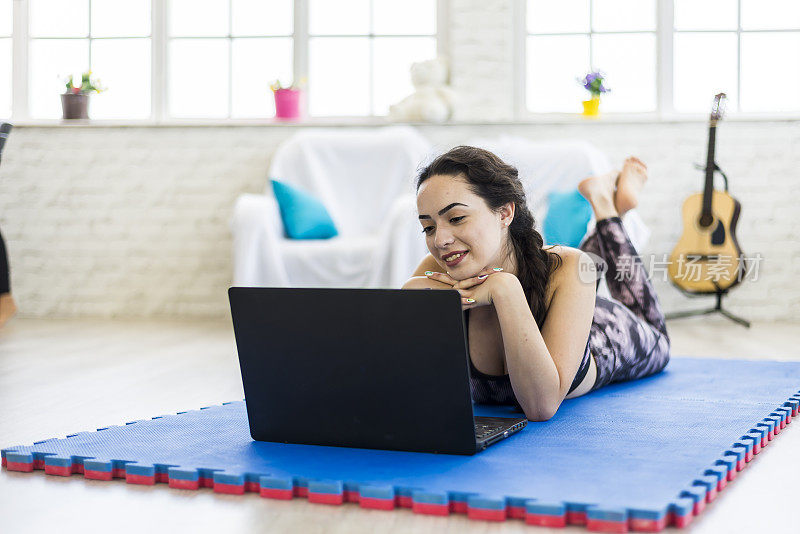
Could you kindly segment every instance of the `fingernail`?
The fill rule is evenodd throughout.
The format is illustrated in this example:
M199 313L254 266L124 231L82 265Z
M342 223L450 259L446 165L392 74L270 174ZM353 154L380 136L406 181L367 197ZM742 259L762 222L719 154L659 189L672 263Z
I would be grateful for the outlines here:
M495 271L502 271L503 269L504 268L496 267L492 269Z
M480 279L484 279L489 276L487 275L489 274L483 274L485 275L481 275L476 278Z
M428 276L433 274L433 272L431 271L425 271L425 275Z
M475 299L471 298L467 298L466 301L468 303L474 303L475 301Z

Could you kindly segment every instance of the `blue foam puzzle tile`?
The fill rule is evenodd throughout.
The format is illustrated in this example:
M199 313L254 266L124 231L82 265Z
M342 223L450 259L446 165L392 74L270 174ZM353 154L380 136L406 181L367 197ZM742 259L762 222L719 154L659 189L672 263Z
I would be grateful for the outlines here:
M709 476L713 476L718 481L726 479L728 470L726 466L715 465L708 468L704 471L705 475Z
M344 490L343 483L340 481L330 481L322 480L320 481L310 481L308 487L309 491L315 493L338 494L342 494Z
M732 456L736 457L737 461L741 461L745 459L746 453L746 449L742 447L732 447L724 452L726 456Z
M606 521L621 522L626 522L629 514L625 508L620 508L606 507L601 505L588 508L587 515L589 519Z
M562 502L549 502L529 501L526 505L526 511L531 514L555 516L563 516L566 512L566 505Z
M445 505L449 504L449 498L447 493L443 492L429 492L417 490L412 493L413 501L417 503L436 504Z
M567 512L582 513L586 513L589 507L594 506L594 503L590 503L582 502L584 503L572 502L567 501L566 504L567 508Z
M721 457L715 461L715 465L722 465L727 468L728 472L735 471L737 466L737 461L736 457L732 456L726 456Z
M168 469L168 472L170 479L192 481L196 481L200 479L200 474L198 470L190 468L190 469L175 467Z
M34 442L34 445L36 445L48 442L48 441L52 441L59 438L50 438L48 439ZM70 437L75 435L77 434L72 434L74 435L69 435L66 437Z
M245 484L246 475L240 474L236 474L221 472L215 472L213 475L213 480L216 485L217 483L236 486L241 486Z
M380 486L366 485L360 487L360 496L376 499L393 500L395 497L395 489L391 486Z
M274 477L262 476L259 480L261 488L266 488L284 490L292 490L294 486L292 478L289 477L285 478L278 478Z
M97 432L81 432L64 439L44 440L30 446L2 448L3 465L18 470L50 468L53 474L71 474L85 467L88 472L126 477L136 483L168 482L178 488L212 487L233 492L260 491L267 497L315 496L319 502L341 503L348 492L370 507L413 507L421 513L466 513L477 519L519 518L535 524L581 524L607 522L617 530L627 516L632 529L659 530L669 523L684 527L717 489L743 465L742 460L773 438L799 408L800 363L705 359L673 358L665 372L636 381L610 385L583 397L566 400L551 421L530 423L520 432L473 456L460 456L257 442L250 439L244 403L239 401L107 427ZM511 407L477 406L479 415L516 416Z
M705 475L700 477L693 482L693 485L703 487L707 493L712 492L712 493L717 491L717 486L720 479L714 475Z
M668 505L660 509L653 509L649 510L645 509L638 509L636 508L628 509L629 517L634 518L657 521L662 519L666 516L668 512L669 506Z
M700 486L690 486L682 491L680 494L680 497L685 497L690 499L696 503L705 501L707 492L707 488Z
M99 472L111 472L113 468L111 461L107 461L92 459L87 459L83 461L84 469Z
M530 499L525 497L510 496L506 498L507 506L511 507L520 508L524 508L526 504Z
M136 463L130 463L126 465L126 472L133 475L149 477L155 476L156 472L156 466Z
M695 501L696 502L694 498L681 497L672 502L670 506L670 511L675 514L681 516L690 515L692 512Z
M45 464L49 466L60 467L71 467L73 463L71 456L61 456L51 455L45 458Z
M505 498L497 496L492 497L481 495L472 495L467 500L468 506L472 508L477 508L489 510L504 510L506 506Z
M415 491L420 491L422 488L408 487L405 486L401 487L392 487L393 494L397 496L397 497L412 498Z

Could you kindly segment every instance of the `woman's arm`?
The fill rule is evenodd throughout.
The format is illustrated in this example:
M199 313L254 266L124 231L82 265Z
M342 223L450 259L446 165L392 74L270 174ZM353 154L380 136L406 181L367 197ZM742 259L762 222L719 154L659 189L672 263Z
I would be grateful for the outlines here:
M414 276L407 281L402 287L401 289L424 289L428 288L433 289L453 289L452 285L441 282L431 279L426 276Z
M432 255L428 254L421 262L408 281L403 285L401 289L423 289L427 288L436 289L453 289L454 286L428 278L424 273L427 271L440 271L441 268Z
M585 348L593 315L596 290L594 281L582 281L578 275L579 263L583 261L592 261L583 253L576 250L562 255L563 263L551 281L556 286L548 311L548 318L542 331L537 325L518 279L512 275L497 277L503 281L492 286L492 298L501 328L508 371L514 392L528 419L535 421L544 421L552 417L567 394L579 367Z

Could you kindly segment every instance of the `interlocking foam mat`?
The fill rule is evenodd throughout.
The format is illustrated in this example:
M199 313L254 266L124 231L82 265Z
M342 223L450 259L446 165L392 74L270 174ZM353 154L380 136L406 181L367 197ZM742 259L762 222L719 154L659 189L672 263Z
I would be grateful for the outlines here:
M15 472L42 469L48 474L66 476L81 472L86 478L104 480L122 478L132 484L168 483L171 488L194 489L205 487L223 493L259 492L262 497L285 499L304 497L313 502L332 504L354 502L365 508L393 509L401 506L422 514L466 513L469 518L488 520L520 519L530 524L551 526L582 525L599 532L658 531L668 526L684 527L796 416L800 399L800 362L674 358L663 373L636 381L611 385L586 396L565 401L551 421L530 423L523 431L473 456L463 456L256 442L250 438L244 402L234 402L129 423L2 450L2 465ZM513 415L510 407L476 406L476 412L485 415Z

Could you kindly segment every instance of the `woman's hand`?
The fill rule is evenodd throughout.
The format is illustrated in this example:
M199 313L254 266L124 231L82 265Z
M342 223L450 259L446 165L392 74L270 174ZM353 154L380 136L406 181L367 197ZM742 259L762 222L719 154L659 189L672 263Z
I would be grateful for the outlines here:
M493 301L492 296L492 291L503 275L508 275L508 273L503 273L501 268L487 268L483 270L476 276L463 280L457 281L447 274L438 272L426 271L426 276L430 279L438 281L449 285L454 289L458 290L461 295L462 305L462 310L470 309L481 306L491 305Z

